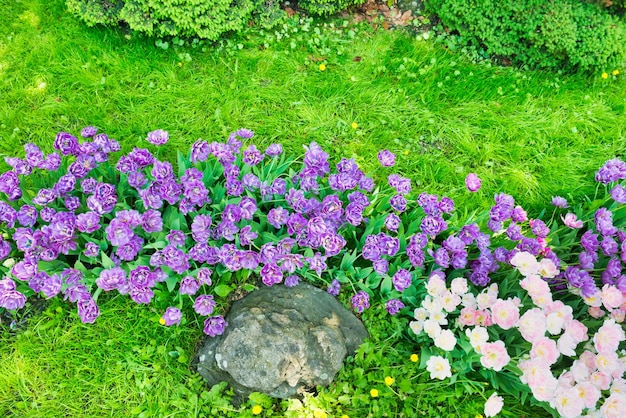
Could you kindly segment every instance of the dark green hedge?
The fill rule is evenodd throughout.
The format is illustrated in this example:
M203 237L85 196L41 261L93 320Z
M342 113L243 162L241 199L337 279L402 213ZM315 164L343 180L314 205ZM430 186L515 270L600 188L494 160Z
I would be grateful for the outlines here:
M134 31L157 37L177 36L182 37L196 37L216 41L223 33L240 31L252 20L264 22L280 13L277 0L66 0L68 10L80 17L89 27L98 24L114 26L124 22ZM350 6L362 3L366 0L301 0L297 5L312 15L326 15L338 12Z
M532 68L562 69L567 71L611 69L623 62L625 54L625 22L598 5L578 0L428 0L426 4L429 11L437 14L445 26L458 32L467 43L484 46L490 56L506 56L518 65L527 65Z

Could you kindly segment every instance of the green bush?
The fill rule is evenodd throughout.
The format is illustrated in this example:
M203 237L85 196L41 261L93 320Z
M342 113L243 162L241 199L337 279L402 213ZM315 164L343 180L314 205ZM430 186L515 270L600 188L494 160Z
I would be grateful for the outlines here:
M216 41L225 32L242 30L255 13L264 13L266 4L259 0L65 0L69 10L76 14L90 26L98 24L114 25L125 21L132 30L158 37L170 36L197 37Z
M183 37L197 37L210 40L217 40L223 33L240 31L252 20L264 26L273 26L285 13L279 8L277 0L66 0L67 8L79 17L89 26L100 24L109 26L126 23L131 30L158 37L174 36ZM366 0L301 0L297 5L311 15L329 15L362 3Z
M336 13L345 9L351 6L363 4L366 0L300 0L297 5L312 15L328 15Z
M119 19L119 14L125 3L121 0L66 0L66 2L68 9L76 14L89 26L93 26L97 24L110 25L114 25L118 23Z
M626 35L624 29L624 23L597 5L574 0L497 0L428 0L427 4L428 10L437 14L445 26L458 32L466 42L475 46L483 45L490 56L505 56L518 65L527 65L534 68L562 69L566 71L608 69L613 68L624 60Z

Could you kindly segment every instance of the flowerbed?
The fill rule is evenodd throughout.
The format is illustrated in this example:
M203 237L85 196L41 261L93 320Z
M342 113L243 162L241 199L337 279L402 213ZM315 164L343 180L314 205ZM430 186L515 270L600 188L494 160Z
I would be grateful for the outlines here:
M149 304L155 297L169 304L160 321L165 327L182 323L186 303L204 320L204 332L211 337L222 333L227 325L222 315L220 301L236 289L254 290L257 275L264 285L296 286L301 279L326 288L333 295L349 291L353 310L361 313L373 303L382 303L390 315L412 316L410 335L422 346L421 365L437 380L468 374L480 375L497 389L537 403L562 416L617 416L626 405L623 352L626 278L621 269L626 256L624 224L626 191L618 182L626 178L626 164L617 159L609 161L595 176L601 184L612 185L609 198L590 201L584 209L569 210L566 199L554 197L549 221L530 219L508 194L497 194L493 208L468 220L457 219L453 200L424 193L413 199L410 179L389 173L387 184L377 185L359 169L354 160L341 159L332 172L328 154L312 142L301 161L284 156L280 145L272 144L263 153L253 145L242 146L254 136L245 128L232 134L225 143L197 140L188 155L178 154L177 167L158 158L159 148L168 142L168 133L160 130L147 134L148 145L110 161L121 145L91 126L81 131L82 141L68 133L58 133L52 153L45 155L35 144L25 145L25 158L5 158L12 169L0 175L0 190L8 198L0 202L0 256L4 278L0 280L0 310L19 310L29 297L59 295L76 304L79 318L89 324L100 315L97 301L102 292L126 293L138 304ZM485 414L490 417L502 409L501 399L494 393L486 403ZM396 155L385 149L377 155L382 167L393 167ZM470 173L465 180L469 192L480 190L480 178Z

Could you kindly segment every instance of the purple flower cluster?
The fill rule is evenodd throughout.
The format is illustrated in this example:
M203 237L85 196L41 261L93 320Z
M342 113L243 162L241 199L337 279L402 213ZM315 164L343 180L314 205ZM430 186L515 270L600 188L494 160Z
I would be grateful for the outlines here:
M223 317L218 315L219 316L214 316L210 317L205 320L203 330L205 334L214 337L223 334L228 324Z
M358 291L351 299L353 309L359 313L362 313L366 309L370 307L369 294L363 291Z
M146 139L149 142L157 146L166 144L169 140L169 136L168 132L161 130L156 130L149 133Z
M480 189L481 185L481 181L479 177L474 173L471 173L466 176L465 183L467 190L471 192L476 192Z
M561 208L567 208L568 206L567 200L564 198L560 196L554 196L556 197L552 197L551 204L556 207Z
M166 326L179 325L181 321L182 317L182 313L179 308L173 307L168 307L165 312L161 318L161 323Z
M619 180L626 179L626 164L618 158L607 161L599 170L595 176L595 181L605 184L615 182Z
M445 277L451 268L466 276L475 287L487 286L492 276L520 250L550 259L559 267L562 262L549 247L553 230L540 219L531 219L509 194L498 194L489 212L488 229L502 234L486 234L474 223L450 230L448 224L455 205L451 199L424 192L413 198L411 180L393 172L374 194L374 181L364 174L353 159L342 158L331 170L328 154L314 141L306 149L301 170L283 163L282 146L273 143L263 152L247 141L255 134L245 129L234 132L224 143L199 140L192 146L190 160L176 168L140 147L119 158L114 179L95 171L120 145L90 126L81 131L82 142L67 132L58 134L53 146L57 152L46 156L33 143L25 146L25 158L7 158L11 170L0 175L0 190L9 200L0 202L0 223L9 232L10 240L0 239L0 261L11 255L19 259L11 268L11 275L45 298L61 294L76 305L82 322L93 322L100 313L90 291L92 287L129 295L137 304L150 304L161 282L179 297L192 295L194 312L206 317L203 332L213 336L222 334L227 324L223 317L214 314L218 304L208 292L213 272L254 271L265 285L296 286L301 278L324 280L345 268L347 278L369 283L368 275L382 275L390 293L384 309L392 316L404 309L403 294L427 270ZM576 261L567 259L565 272L553 280L580 290L584 297L600 291L592 274L601 267L603 284L626 286L621 264L626 262L626 234L618 229L620 217L601 207L587 223L595 228L582 234ZM30 201L22 199L20 176L29 176L37 170L47 170L52 181ZM12 279L0 279L0 308L19 309L26 299ZM607 184L626 178L626 164L616 159L605 163L595 178ZM39 271L40 262L66 263L68 256L80 258L83 270ZM360 314L370 306L370 295L362 289L352 297L352 307ZM180 309L169 306L160 320L167 327L182 322ZM145 139L153 145L165 145L170 137L164 130L151 131ZM377 155L382 167L393 167L396 155L385 149ZM616 183L610 193L616 203L626 203L626 189ZM473 192L481 187L480 179L472 173L466 177L466 187ZM335 278L326 291L338 296L342 285ZM560 209L568 206L566 199L556 196L551 203ZM61 171L61 154L69 165ZM105 269L93 268L101 263Z
M388 150L381 150L378 154L378 159L380 163L383 167L390 167L394 165L395 163L396 155L391 152Z
M8 278L3 278L5 279L0 279L0 307L4 308L8 310L12 310L21 309L25 304L27 299L25 295L20 292L16 290L16 285L14 281Z

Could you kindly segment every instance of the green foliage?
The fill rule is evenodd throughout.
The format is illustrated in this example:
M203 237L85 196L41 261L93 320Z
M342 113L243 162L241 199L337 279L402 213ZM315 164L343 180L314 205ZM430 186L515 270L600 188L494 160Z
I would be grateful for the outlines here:
M625 57L626 36L623 22L597 5L585 3L575 0L554 1L548 0L530 0L526 1L508 0L499 1L455 0L429 0L427 4L430 11L437 13L446 27L458 31L465 44L485 46L488 56L505 56L520 65L527 65L533 68L563 69L568 71L605 69L622 63Z
M334 14L352 6L363 4L366 0L299 0L298 5L309 13L315 15L329 15Z
M562 75L473 64L433 43L410 38L399 31L375 31L365 25L318 24L293 18L275 32L255 32L220 41L216 50L206 44L168 40L169 48L155 47L155 42L136 35L129 40L118 29L90 29L65 12L64 0L5 1L0 16L0 88L0 155L13 155L25 142L36 141L50 152L50 133L60 130L75 131L90 123L110 132L121 141L125 153L142 144L147 127L161 127L171 132L170 144L161 156L176 162L175 149L186 150L197 138L220 138L239 127L246 126L268 141L283 142L288 153L301 153L302 144L314 140L327 149L342 148L343 155L356 157L366 172L378 166L374 151L386 147L398 154L397 170L412 178L417 189L450 194L459 205L489 205L498 190L513 194L525 205L545 207L545 197L571 194L572 202L595 192L588 185L593 172L610 156L625 154L625 71L605 79L578 74ZM165 300L147 309L123 297L110 298L104 293L98 300L104 315L93 325L81 325L70 304L55 300L55 308L26 322L29 329L15 337L0 330L0 416L50 418L64 416L192 417L251 417L252 403L236 408L228 401L233 395L222 385L207 389L181 360L193 358L194 345L201 333L198 323L189 322L173 329L158 325L160 311L168 306ZM421 351L400 322L387 322L383 307L374 306L362 317L373 339L339 372L334 384L300 401L278 401L259 416L302 417L301 409L331 404L329 416L365 417L374 406L381 412L370 416L411 416L475 417L492 390L476 381L434 382L408 356ZM534 417L547 416L506 396L503 416ZM473 168L483 180L483 189L468 197L459 172ZM386 375L396 379L390 388L384 384ZM323 56L327 69L321 73L317 68ZM369 397L372 387L380 391L378 399ZM359 123L358 129L349 128L353 120Z
M68 9L84 20L87 25L92 26L97 24L114 25L121 21L127 23L130 29L152 36L161 37L170 36L195 37L212 40L216 40L223 34L227 32L237 32L244 28L255 12L264 22L274 21L277 7L273 2L265 3L254 0L163 0L157 1L143 0L67 0Z
M110 25L116 25L119 19L118 17L120 12L124 6L123 0L66 0L67 8L81 17L89 27L97 24Z
M587 0L588 2L599 5L605 8L612 13L623 14L626 8L626 0Z

